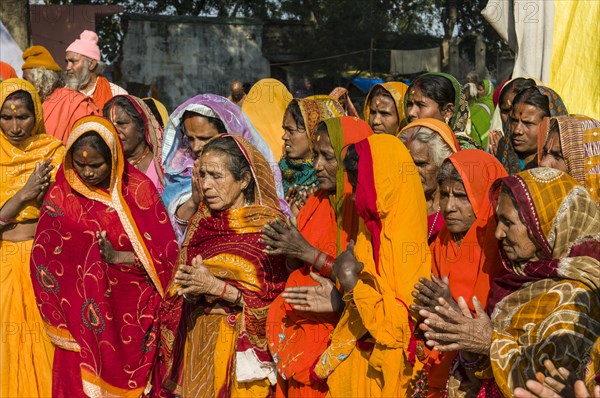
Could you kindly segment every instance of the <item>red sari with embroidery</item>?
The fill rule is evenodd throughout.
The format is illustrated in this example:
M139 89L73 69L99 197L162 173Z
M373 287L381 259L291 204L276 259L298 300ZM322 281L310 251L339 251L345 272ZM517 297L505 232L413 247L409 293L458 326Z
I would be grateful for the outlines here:
M244 298L238 306L214 296L203 295L196 301L186 301L178 333L172 369L170 387L179 395L186 397L217 397L248 396L265 397L271 395L276 379L276 369L266 343L267 312L271 303L283 290L287 276L284 256L271 256L264 253L265 246L260 240L260 232L266 223L286 217L281 212L275 186L275 182L270 166L261 153L242 137L228 136L236 142L250 165L255 183L253 203L242 207L218 212L211 212L203 204L190 221L180 252L179 263L188 264L199 254L212 274L238 289Z
M53 396L125 396L138 397L144 393L159 396L161 383L179 315L177 298L166 295L166 288L173 274L178 247L167 213L151 181L126 161L115 128L105 119L94 116L84 118L76 123L68 142L67 149L83 134L89 131L97 132L112 151L112 170L109 191L85 184L73 169L70 150L55 182L50 188L43 202L31 258L31 272L35 294L49 337L56 347L53 368ZM100 254L96 233L104 229L115 250L134 252L136 262L132 265L106 263Z

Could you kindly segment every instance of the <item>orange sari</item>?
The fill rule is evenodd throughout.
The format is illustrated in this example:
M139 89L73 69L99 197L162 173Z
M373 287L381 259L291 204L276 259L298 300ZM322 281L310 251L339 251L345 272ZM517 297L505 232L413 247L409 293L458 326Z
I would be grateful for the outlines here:
M502 271L502 265L499 258L498 242L495 236L496 223L488 193L491 186L496 179L507 176L502 164L492 155L480 150L468 149L452 154L448 159L454 166L461 177L476 219L465 235L459 246L445 225L431 246L432 260L432 273L439 278L448 275L451 295L456 300L461 296L465 298L471 310L475 311L470 300L475 295L485 308L492 280ZM452 363L456 355L455 352L444 353L434 350L429 351L423 343L425 355L419 358L423 363L429 386L427 397L443 397Z
M294 310L280 295L272 304L268 317L268 323L273 328L269 340L269 348L277 362L278 374L277 397L325 397L327 390L327 384L311 378L309 371L329 344L331 334L339 318L339 313L313 313ZM355 117L346 116L324 120L338 163L335 194L320 190L310 197L298 215L298 229L309 243L327 255L334 257L345 249L350 239L355 239L358 227L358 216L351 200L352 189L342 165L344 148L373 134L367 123ZM313 286L317 284L310 276L311 264L304 264L303 267L293 272L288 279L286 287L297 286Z
M376 134L356 144L356 150L359 157L355 204L361 220L355 250L356 259L365 266L354 289L345 295L346 307L338 324L332 334L332 342L315 366L314 375L327 380L330 397L405 397L411 395L413 376L418 366L414 366L416 343L413 332L413 320L415 315L408 310L413 301L411 290L420 277L427 277L431 271L427 237L426 203L418 174L411 171L415 166L408 151L397 138L386 134Z

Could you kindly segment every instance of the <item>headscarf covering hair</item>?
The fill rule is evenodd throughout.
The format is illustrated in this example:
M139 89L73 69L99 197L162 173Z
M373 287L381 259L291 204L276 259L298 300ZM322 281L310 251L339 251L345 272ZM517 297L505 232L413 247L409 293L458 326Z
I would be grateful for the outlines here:
M490 130L500 131L502 135L506 135L508 131L507 125L505 126L501 116L500 104L499 102L507 89L509 88L514 89L512 86L514 81L518 79L530 80L539 85L543 84L539 79L528 77L514 77L503 82L503 84L497 88L495 94L495 109L492 117L490 126Z
M31 83L23 79L17 78L12 78L2 81L0 88L0 108L2 107L8 96L18 91L25 91L31 96L34 108L35 125L33 129L33 135L47 134L44 123L42 103L37 91Z
M57 169L63 158L65 149L60 140L46 134L43 117L42 103L36 90L30 83L22 79L14 78L0 82L0 109L9 96L18 91L24 91L31 96L34 107L35 124L32 132L32 136L20 143L18 147L9 142L4 133L0 132L0 173L3 177L0 192L0 207L2 206L21 189L22 189L35 169L36 162L42 162L48 159L52 159L51 163L54 167L52 174L52 181L56 173ZM32 201L10 221L17 222L37 219L39 215L39 203Z
M90 115L76 122L67 142L68 150L55 184L49 188L32 253L31 269L36 295L49 337L61 349L55 353L54 369L77 369L76 384L67 387L75 395L92 395L98 391L112 391L139 396L151 381L158 389L170 348L178 319L176 312L180 299L165 294L175 268L178 246L164 207L153 185L142 173L126 162L121 142L114 126L106 118ZM87 184L74 169L71 149L77 140L91 131L96 133L110 150L110 181L108 190ZM100 230L105 230L116 250L134 252L135 265L109 264L102 258L95 234ZM78 286L82 289L59 289L58 286ZM110 290L115 284L123 288L118 293ZM131 345L132 340L143 346ZM64 239L75 235L78 239ZM73 253L80 253L77 259Z
M164 127L165 128L169 118L169 114L167 109L163 103L154 98L150 97L148 97L141 99L148 107L164 131Z
M453 103L454 105L454 112L448 123L449 125L457 136L461 135L468 136L468 130L470 122L470 117L468 103L462 91L462 87L455 77L446 73L434 72L424 74L418 77L436 76L445 78L450 81L454 89L455 95ZM405 96L404 101L405 112L408 114L407 104L408 96Z
M220 119L229 134L242 137L252 144L265 158L272 169L275 180L276 188L282 210L285 214L290 215L289 207L284 198L283 187L281 181L281 173L277 166L277 162L267 144L240 108L224 97L212 94L201 94L189 99L180 105L171 115L165 129L162 151L166 185L162 197L171 219L173 219L178 206L190 198L192 194L191 180L194 163L194 158L188 142L183 132L182 116L187 110L201 115ZM175 227L177 232L180 227Z
M295 185L299 187L309 187L313 185L317 186L318 182L313 168L312 157L312 139L320 122L326 119L343 116L344 112L343 108L337 101L326 95L318 95L302 99L296 98L291 101L297 103L300 109L305 126L306 133L310 144L311 155L309 159L290 159L284 156L279 163L279 167L282 175L284 192L287 193L290 188Z
M153 165L157 172L160 183L164 187L165 183L162 155L163 130L153 113L147 105L146 102L139 98L131 95L119 95L112 98L122 97L129 101L141 118L142 118L144 131L143 131L145 140L153 152ZM113 102L110 111L111 119L114 120L115 102Z
M541 259L520 265L512 264L501 247L500 252L503 265L507 272L506 276L497 280L490 296L490 310L500 300L530 282L545 278L561 277L579 280L586 275L572 275L571 271L577 274L577 264L588 262L587 256L600 261L600 210L593 199L579 183L570 176L562 171L545 167L539 167L497 180L490 191L492 206L496 207L501 189L507 190L515 200L520 217L528 228L530 235L542 253ZM596 289L600 288L600 279L590 282Z
M501 162L509 174L515 174L526 169L537 167L539 160L537 157L533 161L526 165L522 165L521 161L513 147L511 138L512 132L508 131L499 144L498 149L497 157ZM568 114L566 107L557 93L553 90L547 87L541 86L534 86L539 93L547 97L549 104L550 117L553 117ZM538 138L538 142L545 141L547 130L548 117L544 117L542 124L543 138ZM527 87L522 90L530 89Z
M399 137L405 132L415 127L426 127L439 134L444 141L451 149L453 153L460 151L460 146L453 131L452 130L449 125L437 119L429 118L425 118L421 119L417 119L407 125L402 129L398 135Z
M240 290L243 300L238 306L217 297L210 299L203 296L196 302L185 303L175 346L173 366L170 378L181 387L176 391L184 396L201 396L205 393L220 396L252 395L267 396L271 386L276 383L276 371L272 356L267 347L267 311L272 302L283 290L287 275L284 256L267 255L264 251L265 247L260 238L260 232L268 222L284 219L275 187L272 167L259 150L243 137L230 135L219 135L212 140L227 138L234 140L250 167L255 184L253 203L234 209L212 212L203 204L190 221L179 255L179 263L188 264L198 255L202 255L203 263L213 275ZM189 349L200 344L201 350ZM175 284L170 291L176 290Z
M344 108L346 116L351 116L360 117L350 97L349 92L346 88L342 87L336 87L330 92L329 96L338 101Z
M344 116L339 118L326 119L324 123L337 161L336 182L336 192L332 193L321 190L310 196L298 215L298 228L308 242L332 260L345 249L351 239L356 239L359 222L359 218L351 198L352 190L343 166L344 151L350 145L374 134L368 124L357 117ZM268 317L268 322L273 332L269 337L269 347L273 355L279 359L277 365L280 373L287 381L287 391L291 396L294 391L303 396L313 395L317 389L324 393L327 389L326 383L315 381L310 374L310 370L320 356L327 348L330 341L329 337L339 318L339 313L314 313L296 311L279 296L272 304ZM301 268L291 273L285 286L313 286L318 283L309 276L312 269L311 264L305 264Z
M560 144L563 157L567 169L567 173L579 183L585 187L587 191L600 206L600 121L583 115L571 115L567 116L551 117L546 130L549 131L555 125L558 127ZM538 157L541 159L543 149L546 143L538 140ZM540 129L547 127L544 124Z
M272 150L275 159L281 159L283 153L282 124L286 108L293 97L286 87L283 83L275 79L268 78L260 80L254 84L246 96L242 106L242 110L248 117L252 123Z
M403 127L407 124L406 109L404 105L406 98L406 94L408 87L404 82L387 82L374 85L367 95L363 110L364 120L369 122L371 99L372 101L372 94L380 87L389 93L393 98L398 117L398 128L395 135L397 135Z
M600 299L597 293L600 288L600 210L590 195L570 176L559 170L543 167L528 170L496 181L490 191L492 206L496 208L500 192L505 191L511 196L521 219L538 250L538 259L518 264L511 263L501 245L500 254L505 273L494 280L487 303L494 325L490 355L494 379L488 380L486 390L509 396L515 387L525 385L525 381L535 377L536 372L545 371L542 361L530 361L531 355L537 358L549 357L557 363L567 364L577 371L576 378L583 378L583 370L587 364L591 349L600 334Z
M498 252L498 242L495 237L496 223L489 197L489 190L496 179L507 176L506 171L494 156L481 150L467 149L454 154L444 161L452 164L460 176L476 219L463 237L459 246L447 227L442 228L437 238L431 246L432 260L432 273L439 278L448 275L451 295L456 301L461 296L465 298L472 312L475 312L471 299L474 295L485 308L492 280L503 271ZM425 365L425 371L430 391L441 391L446 387L451 366L457 353L453 352L444 353L434 350L430 350L423 344L427 356L422 359Z
M43 110L41 101L37 91L30 83L23 79L11 78L0 83L0 109L10 95L18 91L23 91L29 94L33 102L35 122L31 137L21 143L18 148L11 144L2 132L0 136L1 149L0 168L5 179L1 182L4 190L0 190L0 206L2 206L24 186L35 167L35 162L40 162L52 158L51 164L55 167L52 173L52 179L56 174L56 169L62 160L65 149L60 141L46 133L43 117ZM14 221L21 221L38 218L39 213L39 205L32 202L20 212Z
M345 111L340 103L329 95L319 94L321 95L314 95L301 99L292 99L298 103L306 125L307 131L311 140L315 133L317 125L322 121L328 118L345 116Z
M365 265L357 284L348 295L350 299L332 336L332 342L315 366L314 373L321 379L327 378L331 396L367 396L370 387L381 389L374 396L409 396L413 365L415 360L416 342L413 333L413 314L408 310L413 301L411 290L420 277L428 277L431 271L427 236L426 203L418 174L410 171L415 167L409 152L397 138L386 134L374 134L354 145L358 156L358 170L355 200L355 206L362 220L354 252L357 260ZM379 368L359 377L355 383L348 383L353 367L339 367L344 360L367 368L369 358L377 358ZM360 347L375 341L370 356L364 357ZM400 202L411 207L399 206Z

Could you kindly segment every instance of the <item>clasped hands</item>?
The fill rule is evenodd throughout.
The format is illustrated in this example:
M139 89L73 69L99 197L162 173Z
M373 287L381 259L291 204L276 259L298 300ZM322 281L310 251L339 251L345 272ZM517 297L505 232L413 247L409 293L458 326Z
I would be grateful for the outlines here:
M457 302L453 299L449 289L447 277L440 279L432 275L432 281L422 278L418 279L420 283L415 285L416 291L412 294L419 304L411 304L411 309L418 312L425 320L418 326L424 333L427 345L438 351L463 351L463 355L467 358L472 358L472 354L489 356L493 326L477 297L471 298L477 317L474 317L464 297L459 297Z
M180 295L196 297L205 294L216 296L219 296L225 287L225 282L214 276L210 271L203 263L203 258L199 255L192 259L191 266L180 264L175 276L174 282L182 287L178 291L179 296Z

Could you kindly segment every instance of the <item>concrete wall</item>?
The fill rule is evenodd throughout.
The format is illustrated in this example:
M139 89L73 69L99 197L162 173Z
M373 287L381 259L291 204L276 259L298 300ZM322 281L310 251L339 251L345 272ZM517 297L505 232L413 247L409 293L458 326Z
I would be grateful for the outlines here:
M159 98L170 111L187 99L200 93L213 93L227 96L231 80L252 81L269 76L269 63L262 53L262 22L250 19L227 19L204 17L185 17L125 15L125 32L122 45L122 54L120 66L121 80L130 84L153 86L158 90Z

